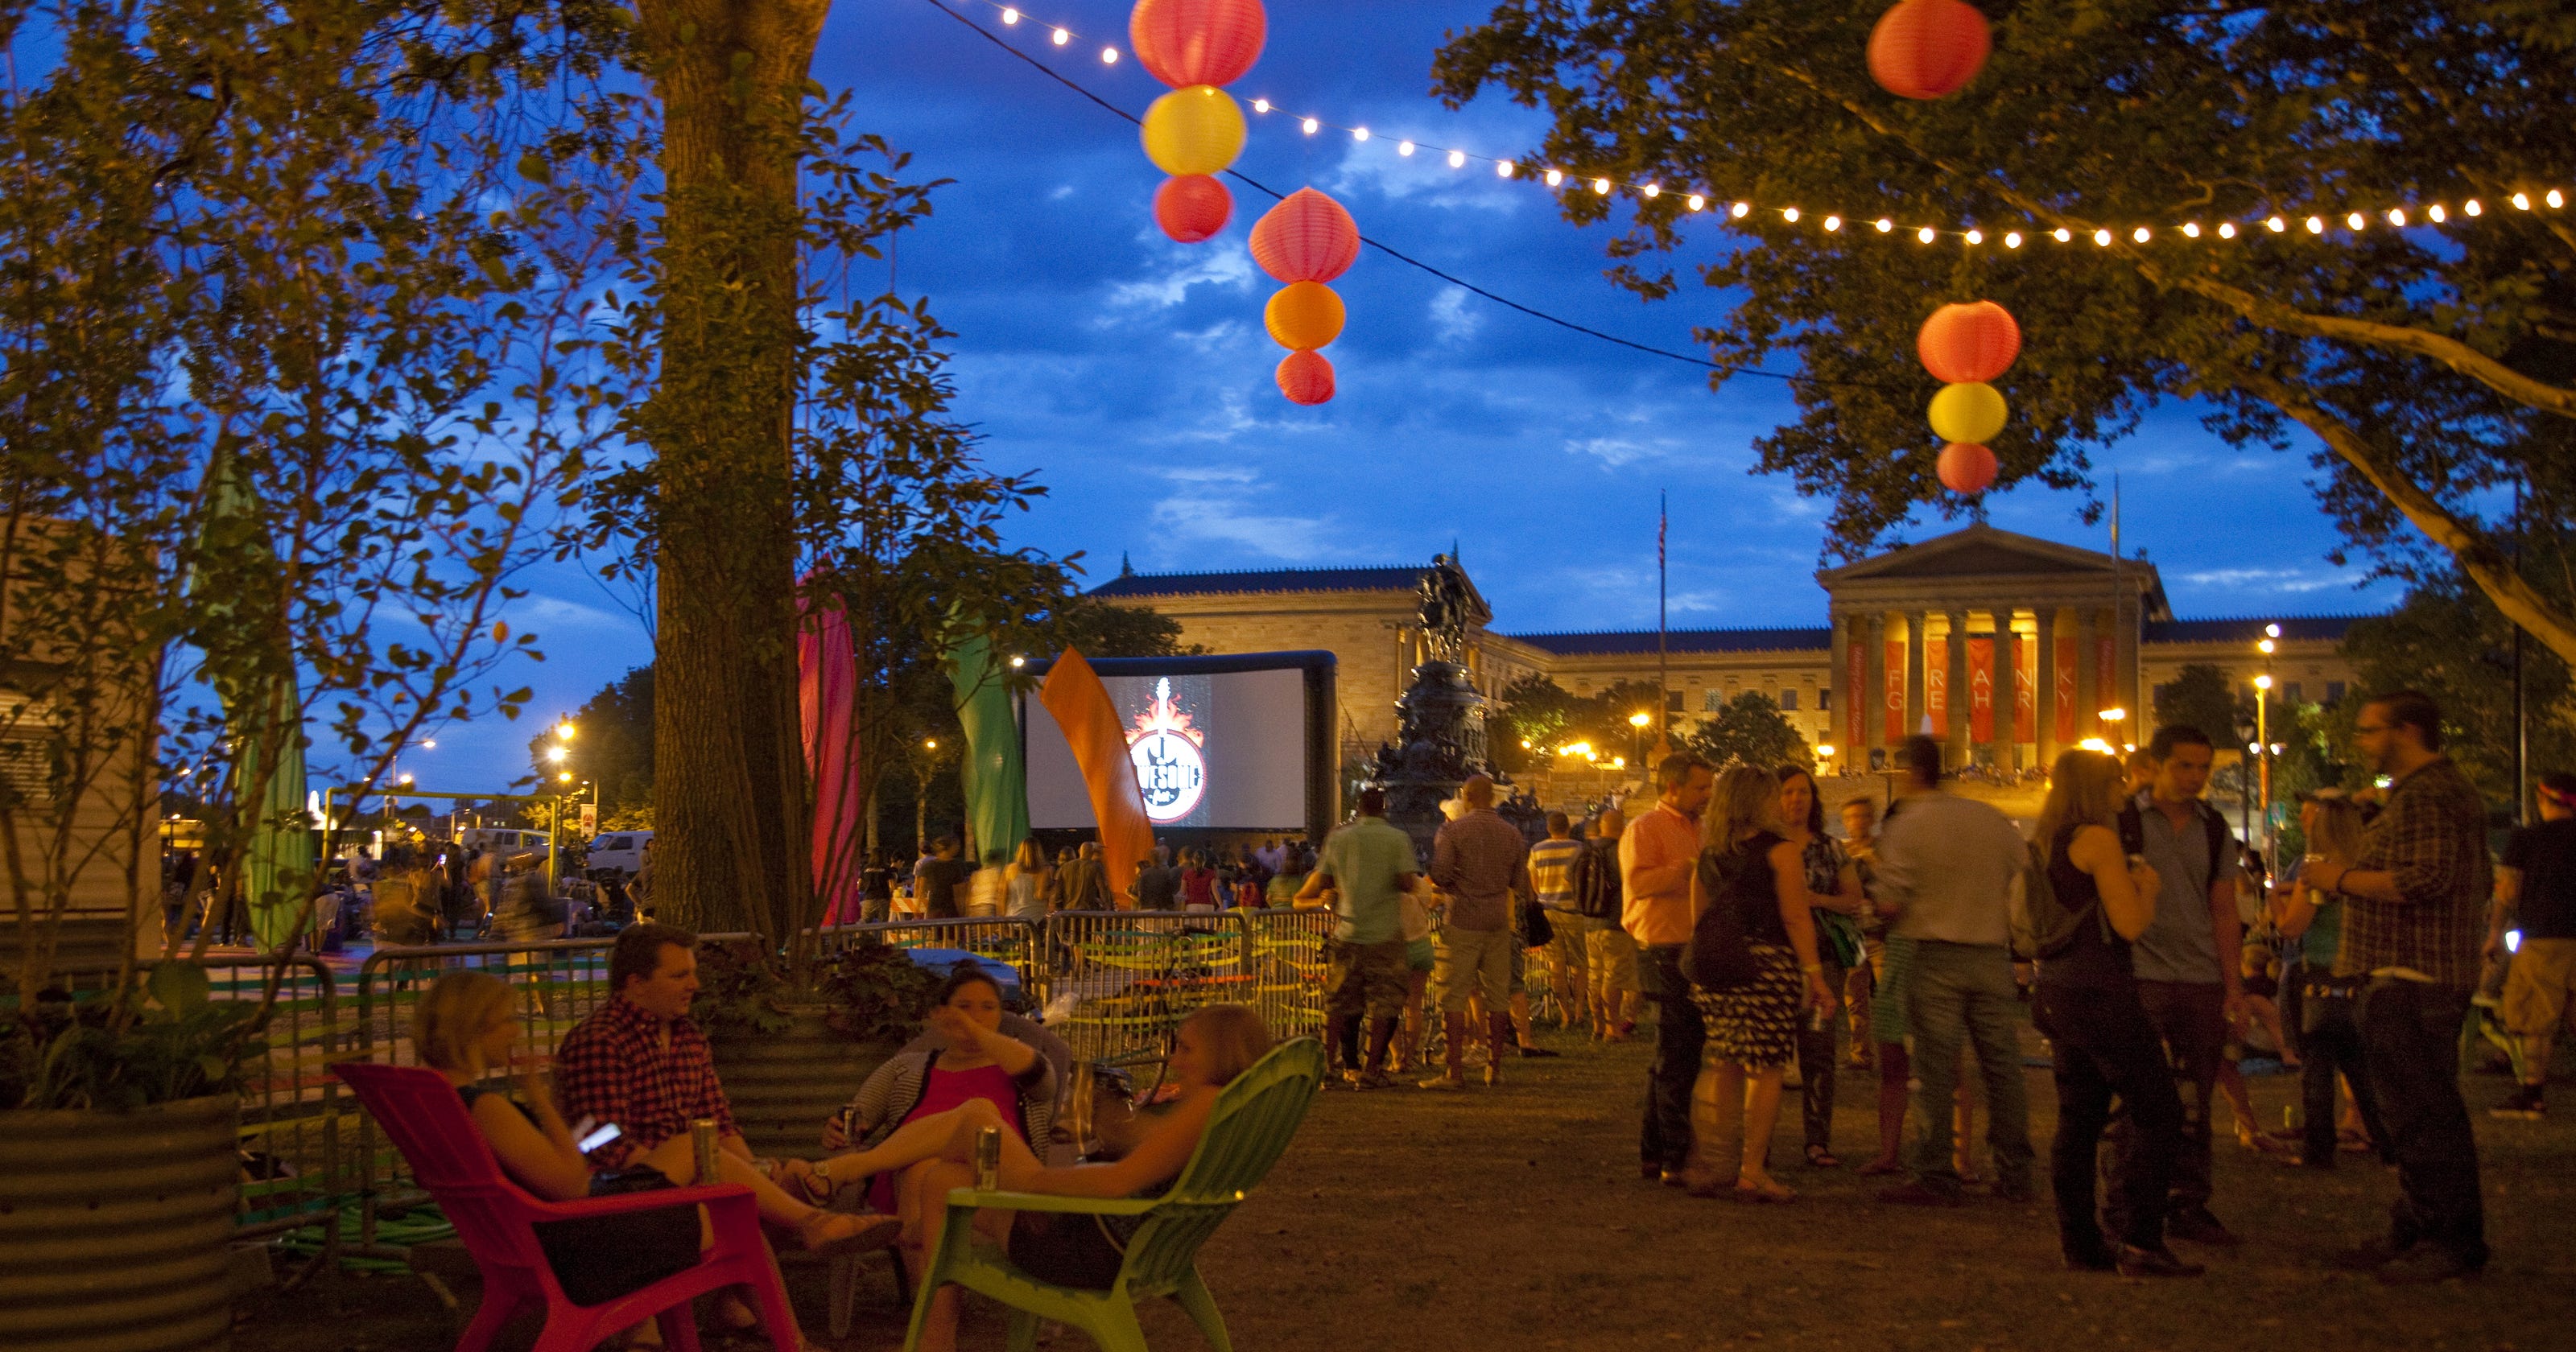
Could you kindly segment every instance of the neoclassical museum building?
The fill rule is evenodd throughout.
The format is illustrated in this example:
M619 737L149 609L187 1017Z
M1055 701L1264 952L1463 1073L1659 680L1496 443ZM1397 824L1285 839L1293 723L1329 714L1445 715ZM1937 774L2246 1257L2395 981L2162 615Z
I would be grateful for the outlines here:
M2155 691L2188 663L2215 665L2249 696L2257 675L2272 675L2274 700L2324 702L2340 697L2351 674L2338 645L2353 616L2177 619L2155 565L1978 525L1815 574L1824 592L1826 624L1817 627L1668 630L1660 647L1656 630L1511 634L1494 630L1491 609L1472 588L1471 670L1488 696L1533 673L1582 695L1622 682L1661 683L1676 733L1748 689L1771 697L1804 736L1843 768L1880 768L1895 741L1920 730L1944 739L1956 764L2045 766L2061 748L2096 736L2117 747L2141 740ZM1345 758L1393 736L1395 698L1420 654L1416 615L1419 566L1118 575L1091 594L1179 620L1184 640L1220 653L1322 648L1334 652ZM2274 652L2258 650L2273 625Z

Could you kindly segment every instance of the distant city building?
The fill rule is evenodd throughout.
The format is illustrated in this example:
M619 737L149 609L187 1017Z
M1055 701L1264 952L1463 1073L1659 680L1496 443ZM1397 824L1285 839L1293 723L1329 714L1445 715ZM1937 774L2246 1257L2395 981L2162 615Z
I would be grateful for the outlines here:
M1834 745L1838 762L1878 767L1895 741L1922 730L1945 740L1959 764L2047 765L2061 747L2097 737L2116 747L2145 739L2156 692L2187 664L2215 665L2242 694L2268 668L2282 700L2332 702L2353 678L2338 646L2354 616L2176 619L2154 565L1979 525L1815 574L1826 596L1825 627L1669 630L1665 707L1677 735L1745 690L1769 696L1812 745ZM1094 590L1094 597L1149 608L1182 624L1182 640L1220 653L1325 648L1335 653L1345 759L1394 736L1394 700L1421 653L1416 623L1418 566L1156 574L1125 573ZM1490 607L1471 585L1473 627L1467 662L1488 696L1529 675L1543 675L1579 695L1624 682L1657 682L1657 631L1497 633ZM2255 648L2270 623L2281 627L2269 664ZM2225 744L2232 729L2208 729Z

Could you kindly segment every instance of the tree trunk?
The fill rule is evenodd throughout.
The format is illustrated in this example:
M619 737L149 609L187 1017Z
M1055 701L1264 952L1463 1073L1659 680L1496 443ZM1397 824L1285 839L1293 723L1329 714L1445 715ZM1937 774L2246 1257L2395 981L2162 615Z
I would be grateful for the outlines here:
M657 872L666 916L697 928L750 928L782 943L812 917L805 830L810 814L798 711L791 433L796 370L798 259L795 130L826 0L641 0L638 33L663 116L661 158L667 197L657 264L663 285L659 383L635 420L655 452L659 474L656 753Z

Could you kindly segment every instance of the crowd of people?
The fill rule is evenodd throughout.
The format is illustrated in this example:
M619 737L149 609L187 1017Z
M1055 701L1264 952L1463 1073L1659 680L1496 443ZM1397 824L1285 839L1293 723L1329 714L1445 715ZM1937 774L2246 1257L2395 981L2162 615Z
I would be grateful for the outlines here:
M2576 775L2541 781L2541 824L2516 835L2495 868L2480 794L2443 752L2439 710L2421 693L2400 690L2364 704L2351 753L2381 787L2303 796L2305 856L2272 880L2205 798L2215 758L2210 736L2190 726L2164 726L2129 760L2079 748L2057 758L2031 839L1995 806L1952 790L1934 738L1907 741L1884 821L1871 797L1845 801L1835 837L1810 771L1665 758L1655 769L1656 804L1631 821L1607 807L1578 822L1554 813L1536 843L1495 812L1492 781L1468 779L1425 859L1374 792L1324 841L1295 901L1335 912L1324 954L1327 1038L1347 1087L1391 1089L1411 1065L1428 1091L1501 1083L1509 1059L1542 1054L1527 1032L1528 990L1552 991L1563 1021L1610 1042L1636 1034L1641 1000L1654 1014L1638 1159L1643 1178L1697 1195L1786 1204L1799 1194L1773 1170L1773 1136L1794 1074L1805 1167L1842 1168L1832 1135L1838 1071L1874 1071L1879 1140L1859 1174L1890 1176L1874 1197L1890 1206L1961 1207L1972 1183L2007 1201L2036 1200L2040 1162L2029 1124L2023 1028L2044 1039L2059 1107L2046 1167L2067 1265L2144 1277L2201 1274L2168 1241L2219 1251L2242 1241L2220 1216L2213 1167L2215 1109L2229 1103L2240 1141L2284 1163L2323 1170L2358 1152L2395 1167L2399 1194L2388 1231L2337 1260L2396 1284L2479 1272L2487 1261L2474 1136L2458 1080L2461 1033L2476 998L2493 1003L2512 1041L2521 1084L2497 1116L2540 1115L2552 1036L2576 984ZM2301 1074L2302 1123L2285 1133L2260 1130L2235 1056L2257 1043ZM1984 1116L1985 1170L1970 1167L1977 1116ZM2483 965L2519 945L2500 984Z
M550 883L545 852L480 847L462 842L391 842L380 852L362 844L321 870L314 882L308 940L317 951L337 951L343 941L369 935L387 944L418 945L459 938L539 939L572 936L586 923L607 934L645 914L652 884L651 841L645 843L643 868L633 875ZM163 854L162 904L164 940L175 946L200 936L215 944L257 944L250 901L195 850L177 849Z
M1301 841L1275 836L1266 843L1177 848L1158 844L1124 885L1112 884L1097 840L1060 847L1050 859L1036 838L1024 838L1011 856L993 856L980 868L972 865L958 836L947 833L927 843L907 871L886 851L871 851L860 872L860 917L866 921L991 917L1039 918L1054 912L1124 909L1163 911L1250 909L1286 906L1314 865L1315 850Z

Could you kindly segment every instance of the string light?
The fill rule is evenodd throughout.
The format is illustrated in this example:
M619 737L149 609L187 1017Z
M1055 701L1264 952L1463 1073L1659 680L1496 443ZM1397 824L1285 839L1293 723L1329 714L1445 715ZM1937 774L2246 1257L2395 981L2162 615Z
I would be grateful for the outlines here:
M1790 223L1795 223L1801 218L1798 208L1790 207L1784 209L1782 213L1784 220Z
M1425 147L1410 139L1398 142L1397 155L1407 157L1424 148L1444 152L1449 168L1462 169L1470 158L1493 162L1497 178L1510 179L1518 176L1514 163L1457 148ZM2403 229L2411 223L2409 204L2363 210L2347 206L2343 221L2353 233L2363 233L2372 214L2382 215L2390 226ZM1622 188L1645 200L1658 200L1664 190L1659 182L1629 182L1598 175L1588 180L1595 195L1605 197ZM1985 241L1981 227L1949 229L1927 225L1915 228L1916 239L1928 245L1947 232L1974 246ZM1315 136L1327 125L1350 132L1354 144L1375 140L1369 128L1326 123L1320 116L1308 115L1297 118L1302 133ZM982 0L996 11L1003 27L1016 28L1024 16L1021 8ZM2452 212L2443 203L2433 203L2417 208L2424 222L2446 224ZM1046 25L1050 44L1067 47L1077 34L1070 26ZM2549 209L2563 208L2568 194L2556 187L2538 193ZM2311 236L2327 235L2326 216L2312 214L2301 221ZM2269 232L2280 235L2288 230L2288 219L2275 213L2258 222ZM1121 64L1121 48L1111 43L1100 48L1100 62L1108 67ZM2513 192L2508 199L2515 210L2534 210L2531 190ZM2463 201L2457 210L2469 219L2483 217L2483 203L2472 197ZM2142 245L2153 238L2153 226L2140 224L2127 228L2130 238ZM2200 240L2204 228L2196 221L2173 226L2187 239ZM1737 200L1728 207L1729 216L1740 220L1750 215L1754 204ZM2219 240L2237 238L2236 222L2219 222L2213 230ZM1279 107L1264 96L1251 101L1253 112L1267 115ZM1838 232L1845 218L1836 213L1819 218L1827 232ZM1542 175L1547 187L1559 187L1568 174L1551 168ZM2105 226L2091 232L2097 246L2109 246L2114 230ZM1880 234L1894 233L1898 223L1883 216L1871 222ZM1692 192L1686 198L1693 213L1707 208L1705 194ZM2060 226L2047 232L2060 243L2072 242L2073 233ZM2007 248L2018 248L2023 233L2015 229L2003 236ZM1783 208L1783 219L1794 224L1801 218L1796 208Z

